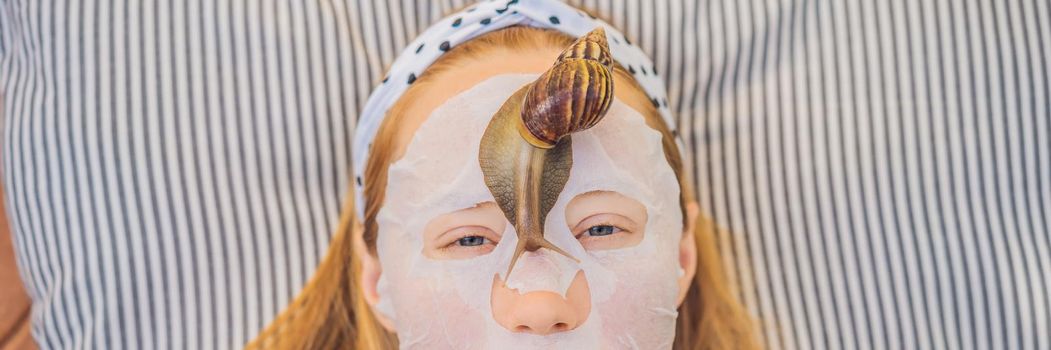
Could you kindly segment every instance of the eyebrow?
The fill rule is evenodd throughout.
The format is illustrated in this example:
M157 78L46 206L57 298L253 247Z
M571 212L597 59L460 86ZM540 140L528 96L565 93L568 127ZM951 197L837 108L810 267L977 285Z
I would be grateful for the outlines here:
M443 218L451 215L471 213L476 211L485 210L491 207L495 207L496 203L492 201L488 201L484 202L480 202L471 207L467 207L442 214L434 219ZM444 227L447 226L443 224L438 228L443 231L439 233L433 238L437 239L443 237L449 231ZM473 226L485 227L485 225L468 225Z
M649 214L644 205L636 199L628 196L620 192L611 190L595 190L579 194L570 200L570 202L580 200L584 201L595 200L595 197L602 196L613 196L612 200L626 200L642 206L642 212L646 217L647 221L649 218ZM612 214L619 215L630 219L630 213L623 212L625 213L609 213ZM579 222L573 225L575 227L593 215L583 217Z
M597 216L602 215L607 215L620 217L628 221L635 221L623 215L615 213L597 213L584 217L571 228L571 232L574 232L582 228L582 224L586 222L590 219Z

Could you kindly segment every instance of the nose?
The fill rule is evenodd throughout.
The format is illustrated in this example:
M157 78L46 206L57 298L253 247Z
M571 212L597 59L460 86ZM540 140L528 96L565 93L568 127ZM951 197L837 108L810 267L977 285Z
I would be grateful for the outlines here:
M568 289L565 297L550 291L533 291L520 295L516 290L507 288L504 282L498 276L494 276L491 298L491 305L494 318L498 324L513 332L540 335L547 335L571 330L576 328L586 320L590 312L590 293L587 281L582 271L578 271Z

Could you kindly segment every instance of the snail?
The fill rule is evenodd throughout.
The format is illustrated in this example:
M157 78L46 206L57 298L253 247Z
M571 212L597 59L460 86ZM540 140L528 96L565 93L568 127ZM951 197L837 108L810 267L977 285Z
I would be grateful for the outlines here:
M604 30L600 27L580 38L559 55L553 66L534 81L520 89L507 99L489 123L480 141L479 160L485 182L501 210L516 230L518 243L504 279L506 281L519 257L525 252L546 248L580 262L544 237L544 223L547 216L568 180L572 164L572 147L571 134L588 129L600 122L608 110L613 98L612 60Z

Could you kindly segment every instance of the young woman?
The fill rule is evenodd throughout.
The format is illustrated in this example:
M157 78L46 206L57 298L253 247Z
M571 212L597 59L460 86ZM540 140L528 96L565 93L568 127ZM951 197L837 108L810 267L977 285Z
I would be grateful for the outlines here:
M327 256L297 300L250 346L264 348L600 348L661 348L694 349L754 348L751 320L733 296L720 267L712 228L698 214L655 72L638 73L652 66L619 32L558 2L530 2L529 7L512 2L479 6L497 6L498 17L487 17L488 8L472 8L437 23L404 52L370 100L359 126L356 155L358 193L347 203Z

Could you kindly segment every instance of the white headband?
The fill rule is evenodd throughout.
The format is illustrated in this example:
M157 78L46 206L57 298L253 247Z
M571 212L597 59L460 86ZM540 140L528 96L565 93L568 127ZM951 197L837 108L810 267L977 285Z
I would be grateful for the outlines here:
M614 59L634 76L675 136L675 124L669 109L663 80L659 77L651 60L640 48L634 45L620 32L604 21L592 17L580 10L556 0L510 0L506 1L485 1L453 14L435 23L412 42L393 63L387 76L372 92L360 116L353 142L353 165L355 188L355 207L360 218L364 218L364 173L372 142L389 109L418 77L435 61L449 49L483 34L512 26L525 26L558 30L574 37L579 37L602 25L606 31L611 53ZM677 142L682 150L681 140L676 136Z

